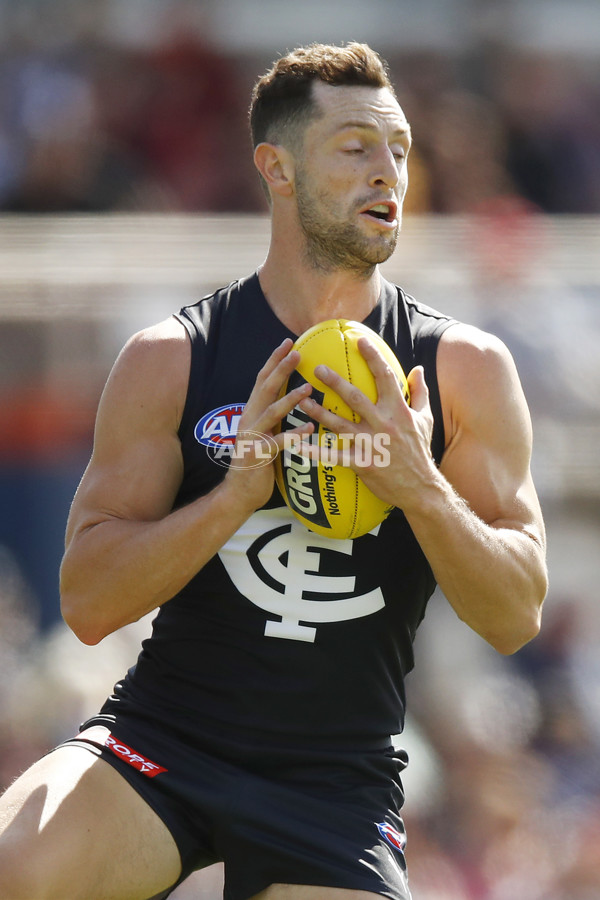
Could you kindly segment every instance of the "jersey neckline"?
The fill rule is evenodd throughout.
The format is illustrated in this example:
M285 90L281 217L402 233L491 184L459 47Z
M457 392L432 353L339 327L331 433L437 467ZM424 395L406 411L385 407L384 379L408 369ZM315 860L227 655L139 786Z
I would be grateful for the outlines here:
M288 328L277 315L270 305L263 291L260 281L258 269L252 274L241 280L240 285L246 284L256 291L264 308L266 313L277 325L284 337L289 337L295 342L300 335ZM375 305L365 318L359 321L377 332L377 324L380 320L394 292L394 286L381 276L380 294Z

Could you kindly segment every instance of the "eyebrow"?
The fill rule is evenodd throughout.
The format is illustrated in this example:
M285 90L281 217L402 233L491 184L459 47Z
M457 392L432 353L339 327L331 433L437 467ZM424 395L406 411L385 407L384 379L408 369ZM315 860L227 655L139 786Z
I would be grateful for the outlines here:
M351 129L370 130L376 130L376 126L366 122L357 120L349 120L339 125L338 131L342 131ZM407 121L405 125L396 127L392 133L394 135L411 135L411 128Z

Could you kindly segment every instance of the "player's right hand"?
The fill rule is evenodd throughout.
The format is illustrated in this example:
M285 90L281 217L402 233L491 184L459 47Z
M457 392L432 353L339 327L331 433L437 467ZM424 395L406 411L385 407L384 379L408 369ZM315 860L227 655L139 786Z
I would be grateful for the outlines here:
M280 397L281 390L300 360L300 354L292 348L293 342L287 337L273 352L259 373L239 423L234 450L225 480L228 487L233 488L233 501L246 505L250 513L264 505L270 498L274 484L274 472L273 461L283 447L284 434L274 433L282 419L297 405L311 393L311 384L305 383ZM307 438L314 429L312 422L286 432L286 439L291 433Z

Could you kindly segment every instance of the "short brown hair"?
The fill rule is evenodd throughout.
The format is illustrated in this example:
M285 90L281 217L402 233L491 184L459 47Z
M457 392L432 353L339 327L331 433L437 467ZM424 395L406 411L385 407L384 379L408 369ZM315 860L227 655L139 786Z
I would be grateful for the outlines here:
M275 62L271 69L262 76L253 89L250 110L250 128L254 148L263 141L271 143L284 143L285 139L296 140L307 123L318 111L312 96L312 84L319 80L330 85L386 87L395 95L388 73L387 63L365 43L350 42L343 47L316 43L298 48Z

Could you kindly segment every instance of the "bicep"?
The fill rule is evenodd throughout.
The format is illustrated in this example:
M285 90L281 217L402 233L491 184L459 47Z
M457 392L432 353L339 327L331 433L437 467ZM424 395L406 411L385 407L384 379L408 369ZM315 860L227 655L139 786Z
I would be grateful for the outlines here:
M183 468L181 449L177 431L187 383L185 344L179 347L179 356L174 350L173 342L148 339L147 332L130 340L120 355L109 377L100 402L97 416L92 457L76 493L71 509L67 529L67 545L74 535L92 526L111 519L150 521L160 519L170 512L182 478Z
M532 436L529 411L512 357L502 342L475 329L460 326L447 332L448 339L440 344L438 355L438 372L448 441L441 465L443 474L479 517L490 525L542 533L541 514L530 471Z

